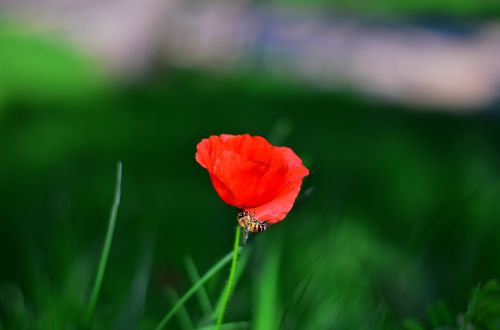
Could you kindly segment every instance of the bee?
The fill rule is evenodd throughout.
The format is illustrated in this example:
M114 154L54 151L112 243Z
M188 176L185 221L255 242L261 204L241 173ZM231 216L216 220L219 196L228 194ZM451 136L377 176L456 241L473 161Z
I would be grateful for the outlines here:
M244 232L244 239L245 243L248 237L248 233L251 232L253 233L266 231L268 228L268 223L259 221L253 217L255 215L249 212L243 211L237 215L237 219L240 226Z

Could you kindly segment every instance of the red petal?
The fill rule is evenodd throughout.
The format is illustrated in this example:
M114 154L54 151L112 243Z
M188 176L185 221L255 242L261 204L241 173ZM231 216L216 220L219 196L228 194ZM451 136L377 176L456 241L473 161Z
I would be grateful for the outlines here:
M255 208L244 209L248 212L254 212L254 217L260 221L265 221L271 224L277 223L285 218L291 209L300 190L301 184L301 180L293 184L289 185L279 196L268 203Z
M214 165L212 174L224 185L226 192L222 193L215 187L222 199L230 204L241 208L258 206L268 202L277 196L286 184L288 170L282 162L275 161L259 162L246 159L232 151L224 151L219 156ZM228 195L228 190L232 196L230 200L221 197Z
M309 172L307 168L303 166L299 158L289 149L300 162L295 162L296 167L289 169L288 176L289 181L287 185L274 199L267 203L255 208L247 208L246 211L255 213L254 217L260 221L265 221L274 224L284 219L292 208L300 190L303 177L307 176Z
M300 189L302 178L309 173L298 156L291 149L284 147L274 147L262 137L253 137L247 134L235 136L224 134L219 137L213 136L200 142L197 147L196 160L208 170L215 189L222 200L231 205L248 210L254 211L257 219L271 223L275 223L283 219L291 209Z
M203 139L197 146L197 150L195 158L199 164L208 170L211 171L213 167L213 163L215 158L217 149L220 148L221 145L219 137L215 136L211 136L211 137L207 139Z

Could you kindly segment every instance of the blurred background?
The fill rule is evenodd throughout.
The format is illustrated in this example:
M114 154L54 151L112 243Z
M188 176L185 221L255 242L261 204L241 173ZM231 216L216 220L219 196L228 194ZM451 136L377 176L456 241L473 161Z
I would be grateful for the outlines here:
M263 135L273 143L292 147L310 170L297 203L287 219L265 233L252 236L243 258L245 267L227 310L228 329L466 329L500 329L500 286L493 281L500 273L500 34L500 3L486 0L401 1L281 0L187 0L97 0L2 0L0 10L0 329L78 329L86 309L112 202L117 160L123 161L123 190L115 236L94 324L95 329L152 329L172 306L173 287L179 296L191 286L189 257L201 275L231 250L237 210L219 201L206 172L194 160L195 146L202 138L221 133ZM227 275L226 269L206 285L208 300L190 299L182 316L169 322L167 329L202 328L210 323L210 315Z

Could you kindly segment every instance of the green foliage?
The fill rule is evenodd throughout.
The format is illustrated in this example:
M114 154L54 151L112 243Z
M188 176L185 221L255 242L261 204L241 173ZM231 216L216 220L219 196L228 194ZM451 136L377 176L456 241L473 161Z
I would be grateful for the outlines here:
M280 277L283 276L282 271L283 271L281 262L283 245L281 234L273 240L268 242L265 246L265 251L259 250L262 260L262 265L255 273L254 278L262 279L253 283L254 289L254 301L252 329L272 330L278 328L282 312L279 307L279 287Z
M103 78L92 61L81 54L69 44L51 36L36 32L28 27L14 26L0 20L0 44L2 48L0 55L0 111L4 103L22 99L34 103L50 99L55 100L93 95L102 90L105 86Z
M483 286L479 285L472 293L471 301L470 302L464 318L464 323L468 323L472 324L474 328L483 329L500 329L500 283L496 280L490 280Z
M473 18L498 17L500 14L500 6L495 1L479 0L456 0L452 1L412 0L399 1L387 0L382 0L366 2L360 1L332 0L316 0L312 1L296 0L278 0L276 3L288 6L303 6L315 8L318 7L325 7L339 11L349 11L355 13L362 13L366 15L417 16L435 16L462 18Z
M121 158L127 171L123 179L123 197L120 209L120 225L116 230L94 322L94 329L152 329L167 315L167 329L180 328L176 312L185 308L195 328L211 328L220 309L230 256L215 264L231 247L236 210L220 202L206 175L193 160L196 142L213 133L248 133L270 137L274 142L291 146L311 170L295 207L286 220L250 238L235 272L235 286L222 329L401 329L414 330L470 326L480 329L498 329L500 312L499 283L492 281L478 287L468 300L469 289L500 274L500 139L497 115L490 113L460 117L378 104L347 93L327 93L255 75L227 76L159 68L154 76L131 85L100 93L104 88L95 67L57 42L26 37L5 29L0 32L1 53L0 80L0 158L0 329L73 329L83 322L92 286L96 257L100 251L113 178L112 164ZM194 267L185 269L184 256L191 255ZM167 299L165 289L171 287L178 293Z
M465 311L453 313L447 305L441 300L428 306L428 317L429 329L458 329L462 330L471 329L482 329L495 330L500 329L500 285L497 279L487 281L484 286L479 285L471 291L469 302ZM412 319L408 319L403 322L405 329L410 330L420 330L427 329L422 324Z
M409 319L405 320L404 319L403 325L405 330L425 330L425 328L419 323L413 320Z
M437 302L429 304L427 308L427 313L429 320L432 329L454 324L455 322L456 315L453 315L446 303L442 301L437 301Z

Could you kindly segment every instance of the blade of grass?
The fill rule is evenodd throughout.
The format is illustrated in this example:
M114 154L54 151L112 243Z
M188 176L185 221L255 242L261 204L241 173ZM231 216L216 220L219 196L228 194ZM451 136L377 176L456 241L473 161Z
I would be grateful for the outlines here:
M115 190L114 195L114 199L108 223L107 231L103 247L99 261L97 272L89 304L85 323L87 330L91 328L100 291L106 267L115 227L118 208L120 203L121 191L122 169L122 163L118 161L117 168Z
M240 244L241 230L239 226L236 226L235 238L233 252L233 256L229 276L228 280L226 284L226 287L218 317L216 326L215 330L220 330L223 320L225 311L227 307L228 302L231 295L234 282L235 278L236 267L238 256L237 252L240 248Z
M210 301L207 293L204 286L201 286L200 290L197 291L197 295L200 306L203 312L206 317L210 316L213 312L213 308ZM199 273L195 264L193 260L190 256L186 256L184 260L186 269L189 277L193 284L200 280Z
M250 327L250 323L248 322L231 322L229 323L222 323L220 329L223 330L240 330L249 329ZM204 327L200 328L195 329L197 330L214 330L216 326L212 325Z
M279 322L278 317L280 314L277 307L278 303L279 272L282 246L281 240L281 236L276 235L274 239L269 241L270 244L267 247L264 254L262 267L257 277L262 280L253 282L257 285L255 302L256 310L254 314L253 327L260 330L274 330L278 328Z
M234 286L238 285L239 280L245 269L249 259L251 250L250 246L246 245L245 250L240 257L237 265L236 272L234 280ZM219 298L218 298L216 306L210 318L211 320L216 321L218 315L221 308L225 290L225 286L220 294Z
M120 313L121 315L116 328L118 330L135 329L139 328L139 323L144 314L147 292L151 276L152 266L156 242L152 230L148 228L148 231L141 240L141 245L134 276L131 284L129 296L127 304Z
M279 329L283 329L286 319L290 312L293 307L302 299L308 288L310 284L312 279L312 275L309 275L308 278L301 282L295 291L293 295L291 300L289 302L285 307L285 309L281 318Z
M188 313L184 306L180 306L178 314L177 312L178 319L182 329L186 330L190 330L194 329L194 326ZM167 296L170 301L172 305L174 305L179 301L179 297L177 293L172 287L168 287L166 292Z
M463 319L463 321L461 325L460 330L465 330L469 328L469 323L476 308L481 288L481 284L478 284L474 290L472 294L472 296L468 305L468 307Z
M163 329L172 317L178 311L180 307L184 305L189 298L194 294L209 280L216 274L226 265L233 259L233 255L239 253L241 249L236 250L238 251L231 252L224 257L208 270L200 279L200 280L193 285L177 302L172 308L165 316L155 328L157 330Z

